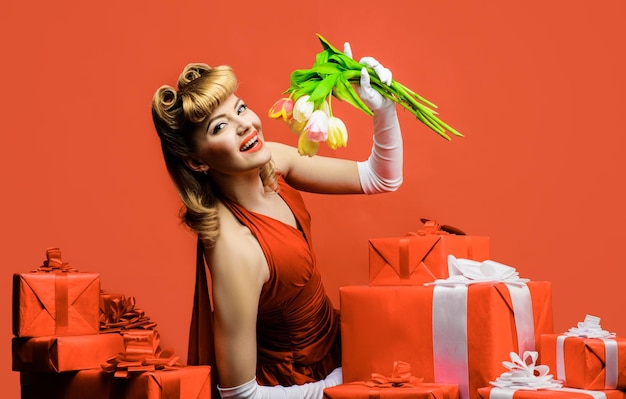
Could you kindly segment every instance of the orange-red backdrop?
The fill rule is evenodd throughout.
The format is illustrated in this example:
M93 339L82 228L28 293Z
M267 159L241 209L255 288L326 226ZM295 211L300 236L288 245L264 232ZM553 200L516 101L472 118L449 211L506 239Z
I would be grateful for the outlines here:
M367 282L367 238L400 235L420 228L419 217L431 217L474 234L491 236L492 259L517 267L523 277L552 281L556 331L564 331L589 313L601 317L604 328L626 335L623 313L625 198L622 187L624 139L623 116L626 62L624 56L626 4L622 0L578 1L389 1L379 2L322 0L304 3L283 0L226 2L191 0L115 0L106 2L5 2L0 13L3 142L2 171L2 258L0 322L0 375L5 397L18 398L18 374L10 371L11 273L31 270L42 263L47 246L60 246L66 261L80 270L101 272L103 288L136 296L137 302L157 323L164 343L185 358L194 273L194 237L177 223L179 202L165 171L149 114L151 95L160 84L173 84L181 68L190 61L232 65L240 77L240 94L263 118L267 138L295 144L295 137L280 123L265 117L266 110L288 85L290 71L309 66L320 47L314 33L320 33L339 47L350 40L356 57L374 55L394 72L394 77L439 105L440 116L467 136L447 142L401 111L400 115L405 141L405 183L396 194L367 197L305 195L314 219L315 244L329 293L338 302L338 286ZM335 112L346 120L350 131L349 147L327 155L364 159L370 152L370 119L355 109L335 103Z

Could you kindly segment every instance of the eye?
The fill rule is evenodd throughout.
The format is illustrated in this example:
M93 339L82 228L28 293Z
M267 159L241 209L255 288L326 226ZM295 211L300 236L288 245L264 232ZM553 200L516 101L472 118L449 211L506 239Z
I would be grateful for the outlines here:
M247 110L247 108L248 108L246 104L242 103L242 105L241 103L237 110L238 114L240 114Z
M224 122L218 122L214 127L212 130L212 134L218 134L226 125L226 123Z

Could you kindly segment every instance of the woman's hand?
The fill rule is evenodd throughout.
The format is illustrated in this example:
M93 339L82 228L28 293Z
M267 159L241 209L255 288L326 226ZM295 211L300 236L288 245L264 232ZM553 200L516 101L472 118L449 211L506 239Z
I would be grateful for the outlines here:
M359 95L368 107L374 111L385 108L388 108L395 105L392 101L384 98L382 95L371 87L370 76L365 66L361 71L360 82L358 89ZM381 81L389 86L392 81L392 72L377 61L374 57L367 56L361 58L359 63L364 65L373 69ZM352 58L352 51L349 42L345 42L344 45L344 54Z

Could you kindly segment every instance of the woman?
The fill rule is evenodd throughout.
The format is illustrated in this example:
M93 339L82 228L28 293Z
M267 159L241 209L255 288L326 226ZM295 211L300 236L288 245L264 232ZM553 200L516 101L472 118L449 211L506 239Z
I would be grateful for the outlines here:
M319 193L353 194L362 193L371 194L396 190L402 182L402 141L394 103L385 99L371 88L367 71L363 67L359 95L374 112L374 143L371 157L362 162L318 156L308 157L300 156L294 147L265 140L259 117L236 95L237 81L231 69L226 66L212 68L204 64L188 64L180 75L177 90L169 86L160 87L153 97L152 112L167 168L184 204L183 220L199 237L196 293L189 352L189 364L211 364L219 394L224 398L321 398L323 389L341 383L341 354L338 313L325 292L312 250L310 218L298 190ZM360 61L372 67L382 80L391 83L391 73L370 56ZM209 270L210 296L203 257ZM346 53L350 54L349 44L345 44Z

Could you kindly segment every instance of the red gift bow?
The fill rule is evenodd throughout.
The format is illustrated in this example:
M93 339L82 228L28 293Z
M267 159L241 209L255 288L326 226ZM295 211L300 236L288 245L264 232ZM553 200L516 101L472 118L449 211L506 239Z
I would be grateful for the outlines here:
M419 219L425 226L419 230L416 235L427 235L431 234L442 235L450 234L457 235L467 235L463 231L455 227L448 225L442 225L436 221L423 218ZM415 236L415 233L411 234Z
M398 388L396 387L413 388L422 384L424 378L420 378L412 376L410 370L411 366L409 363L402 361L394 361L393 371L390 377L385 376L379 373L371 373L371 379L365 382L365 385L372 388L374 387L379 388Z
M46 259L42 266L38 267L35 271L51 272L77 272L77 270L70 267L68 263L62 261L60 248L56 247L52 247L46 249Z
M123 297L112 299L109 305L110 314L108 315L103 311L100 312L100 333L112 333L119 332L123 330L134 329L154 329L157 324L151 321L149 317L145 315L144 311L135 307L136 302L134 297Z
M183 366L179 361L179 356L175 355L172 349L161 349L159 344L160 338L156 330L130 330L123 332L126 350L113 357L108 359L106 363L101 365L102 369L106 372L113 373L116 378L126 378L133 373L149 371L181 369Z

